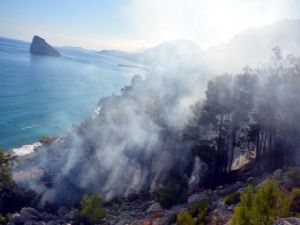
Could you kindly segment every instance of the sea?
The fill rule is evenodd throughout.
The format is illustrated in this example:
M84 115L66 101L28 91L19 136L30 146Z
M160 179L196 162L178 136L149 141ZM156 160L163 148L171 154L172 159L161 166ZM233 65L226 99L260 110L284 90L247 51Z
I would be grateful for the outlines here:
M95 52L73 47L57 47L56 49L61 53L61 57L53 57L30 54L29 50L30 44L29 42L4 38L0 38L0 147L6 151L33 143L37 142L42 136L62 136L72 129L72 126L78 124L93 114L96 109L100 98L106 96L113 94L119 94L122 87L130 83L131 78L136 74L144 75L145 71L136 64L130 61L115 57L101 54Z

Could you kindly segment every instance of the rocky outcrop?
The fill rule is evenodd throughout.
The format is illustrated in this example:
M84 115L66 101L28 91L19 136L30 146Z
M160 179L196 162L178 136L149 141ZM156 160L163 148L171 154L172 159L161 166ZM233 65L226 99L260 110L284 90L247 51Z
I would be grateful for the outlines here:
M45 41L44 39L38 36L34 36L32 42L30 46L30 52L34 54L44 55L49 56L57 57L61 56L59 52Z
M285 218L277 220L273 225L300 225L300 220L299 218L295 218L291 217L292 218Z

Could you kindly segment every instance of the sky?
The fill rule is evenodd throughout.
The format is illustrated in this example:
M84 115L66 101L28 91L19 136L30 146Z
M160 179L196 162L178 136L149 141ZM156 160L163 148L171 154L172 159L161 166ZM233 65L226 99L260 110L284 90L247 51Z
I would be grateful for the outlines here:
M132 51L153 46L165 40L184 39L189 39L199 44L203 49L229 41L235 35L251 27L258 27L284 19L300 19L300 0L294 0L166 0L0 0L0 36L30 41L33 35L38 35L44 38L51 44L59 46L76 46L94 50L113 49Z

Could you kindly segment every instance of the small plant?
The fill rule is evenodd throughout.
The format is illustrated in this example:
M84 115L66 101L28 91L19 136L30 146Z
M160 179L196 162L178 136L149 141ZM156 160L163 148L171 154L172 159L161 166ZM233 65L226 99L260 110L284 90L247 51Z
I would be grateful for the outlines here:
M291 187L300 187L300 169L298 168L290 168L285 174L285 175L288 179L287 186L288 189L291 189Z
M230 225L271 225L277 219L289 216L291 212L289 212L292 200L274 181L268 181L260 187L255 194L252 187L248 188L247 192L241 195L241 202L236 206Z
M3 217L1 213L0 215L0 225L5 225L6 223L6 218L4 216Z
M181 182L174 179L174 178L170 178L165 182L164 186L155 193L155 200L160 203L163 207L168 208L175 204L184 202L185 198L186 198L185 193L186 183Z
M196 216L203 211L206 211L207 213L208 208L208 204L206 200L202 199L199 200L191 204L193 205L190 206L189 213L194 217Z
M84 223L91 224L97 224L101 223L104 218L106 217L106 213L104 208L102 207L103 201L98 195L84 195L81 201L81 208L79 218L80 216L79 220Z
M239 192L235 192L230 194L226 196L225 195L224 202L226 205L230 205L238 203L240 200L240 194Z
M2 196L0 199L0 213L5 214L10 210L11 206L12 199L11 195L12 195L15 184L13 180L10 172L9 165L10 156L4 153L4 152L1 148L0 151L0 196Z
M300 215L300 188L293 188L291 194L292 192L292 199L291 208L290 210L292 215L298 217L299 219Z
M190 212L184 212L180 214L177 217L176 224L179 225L195 225L196 223L196 222L189 213Z

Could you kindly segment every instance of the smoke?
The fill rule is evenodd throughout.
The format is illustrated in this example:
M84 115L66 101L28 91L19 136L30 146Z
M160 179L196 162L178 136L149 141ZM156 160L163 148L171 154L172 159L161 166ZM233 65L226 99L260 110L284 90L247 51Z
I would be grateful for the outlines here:
M199 99L200 89L197 96L191 88L196 79L190 78L190 82L183 82L182 77L159 76L154 74L148 74L145 80L137 75L133 77L131 84L122 88L122 94L106 97L100 100L99 105L100 111L85 121L77 127L64 138L57 141L50 145L45 145L39 148L35 154L26 157L15 171L15 175L20 171L34 172L33 168L43 172L44 176L33 179L24 184L41 194L43 201L62 202L79 199L83 192L99 193L107 199L117 196L127 196L132 193L140 193L146 191L152 191L159 187L173 169L182 173L186 173L191 159L189 143L184 141L183 131L192 113L189 107L191 103L195 101L190 99ZM44 182L48 179L52 181L49 185Z
M197 116L195 112L195 104L202 101L207 80L214 76L215 72L224 68L215 57L205 61L208 56L207 52L197 49L194 44L182 40L177 42L165 43L157 48L129 57L142 59L149 66L149 70L145 78L135 75L132 79L131 84L123 88L120 95L114 95L102 98L99 102L97 113L83 122L64 137L51 144L40 146L35 153L23 158L14 170L15 177L19 172L42 174L18 183L42 195L42 201L59 202L77 201L83 193L99 193L107 199L119 196L127 196L133 193L150 192L155 190L161 186L163 182L174 170L187 178L192 186L199 182L201 172L205 167L199 159L194 160L191 154L191 148L195 143L191 140L187 140L184 135L186 129ZM235 69L230 61L226 62L226 68ZM237 63L240 67L244 66L242 61ZM237 52L235 57L240 58Z

